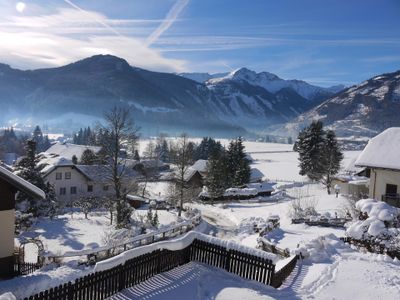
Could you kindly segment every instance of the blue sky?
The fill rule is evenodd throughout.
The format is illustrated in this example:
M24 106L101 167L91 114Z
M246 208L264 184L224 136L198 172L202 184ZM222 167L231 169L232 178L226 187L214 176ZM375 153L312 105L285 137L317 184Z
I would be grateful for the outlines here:
M125 58L130 64L153 70L172 72L227 72L244 66L257 71L269 71L283 78L302 79L318 85L327 86L340 83L351 85L375 75L400 69L400 0L319 0L242 0L77 0L40 0L20 1L0 0L0 61L25 69L58 66L98 53L109 53Z

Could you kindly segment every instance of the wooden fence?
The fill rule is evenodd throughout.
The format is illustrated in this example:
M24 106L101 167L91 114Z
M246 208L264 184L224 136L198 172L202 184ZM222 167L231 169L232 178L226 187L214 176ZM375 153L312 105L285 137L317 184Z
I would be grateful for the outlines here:
M25 263L18 262L14 263L14 276L28 275L29 274L34 272L42 267L42 265L38 263Z
M271 283L272 286L276 288L280 287L284 281L291 273L295 267L300 256L296 255L290 260L290 262L285 265L285 266L275 273L274 274L273 279Z
M192 261L204 263L216 267L224 269L229 272L250 280L255 280L262 283L276 287L279 287L293 269L297 260L293 260L279 272L275 273L275 266L271 260L265 259L242 252L226 248L218 245L195 239L191 245L181 250L172 251L163 249L151 252L126 261L125 264L103 271L94 273L78 279L74 283L70 282L29 297L24 300L100 300L111 296L126 288L136 285L156 275Z

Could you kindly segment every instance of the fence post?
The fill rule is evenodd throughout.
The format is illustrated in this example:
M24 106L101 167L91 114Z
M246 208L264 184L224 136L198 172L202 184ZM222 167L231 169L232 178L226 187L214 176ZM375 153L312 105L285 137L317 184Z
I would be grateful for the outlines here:
M230 272L230 266L231 254L231 250L228 250L227 253L225 263L225 270L228 272Z
M67 286L68 292L68 300L73 300L74 298L74 285L70 282L69 281ZM77 281L78 280L74 281L77 282Z
M118 290L121 291L124 289L125 289L125 274L124 265L120 265L118 268L119 275Z

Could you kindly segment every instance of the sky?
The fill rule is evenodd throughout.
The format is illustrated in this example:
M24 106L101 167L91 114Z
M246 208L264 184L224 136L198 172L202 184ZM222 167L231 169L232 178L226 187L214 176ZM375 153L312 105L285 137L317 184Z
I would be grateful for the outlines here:
M228 72L244 67L260 72L267 71L286 79L301 79L317 85L328 86L339 84L352 85L378 74L400 70L400 0L216 0L32 0L22 1L0 0L0 61L20 69L32 69L60 66L96 54L112 54L126 59L131 65L155 71L172 72Z

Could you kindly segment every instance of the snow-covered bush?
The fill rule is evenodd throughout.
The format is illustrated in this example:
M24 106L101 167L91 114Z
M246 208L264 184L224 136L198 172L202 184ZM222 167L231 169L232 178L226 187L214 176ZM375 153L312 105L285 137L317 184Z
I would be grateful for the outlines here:
M318 214L316 210L317 201L313 198L308 199L306 198L302 198L298 199L295 199L290 203L289 208L289 216L293 219L303 218L307 218L311 216L317 216Z
M400 247L400 209L392 206L384 202L371 199L363 199L356 202L356 207L359 212L359 220L356 221L350 224L346 231L346 235L357 240L368 240L375 243L383 244L387 247Z

